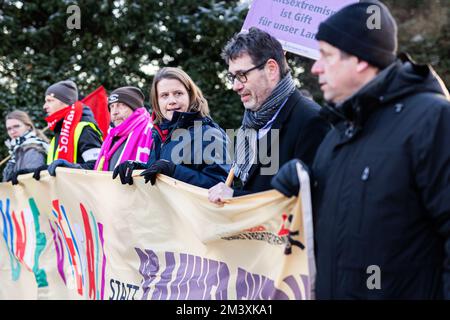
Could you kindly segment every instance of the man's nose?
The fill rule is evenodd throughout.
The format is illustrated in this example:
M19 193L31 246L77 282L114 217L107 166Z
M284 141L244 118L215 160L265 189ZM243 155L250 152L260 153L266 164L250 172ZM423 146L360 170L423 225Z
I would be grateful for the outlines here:
M320 59L318 61L317 59L311 68L311 73L315 75L317 75L323 72L323 67L321 62Z
M233 90L237 92L238 91L240 91L244 86L238 79L234 79L233 86Z

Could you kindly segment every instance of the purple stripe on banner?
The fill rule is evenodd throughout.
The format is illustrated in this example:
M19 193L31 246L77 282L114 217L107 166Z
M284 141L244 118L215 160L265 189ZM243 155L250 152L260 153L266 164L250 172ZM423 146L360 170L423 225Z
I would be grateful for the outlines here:
M143 251L136 247L135 249L140 259L140 264L139 271L144 279L142 284L142 288L144 292L142 299L147 299L150 289L150 285L155 278L159 270L159 261L157 255L151 250L147 250Z
M237 275L236 286L237 296L237 300L241 300L247 297L248 297L248 288L245 277L246 272L243 269L239 268L238 267Z
M180 254L180 261L178 269L175 280L172 285L172 287L171 298L175 299L179 299L180 290L179 285L182 278L186 270L187 265L187 255L185 254Z
M260 295L261 289L261 280L262 276L255 274L254 275L253 279L254 281L255 289L253 293L252 298L253 300L257 300Z
M254 290L255 288L253 278L253 274L248 272L247 271L246 276L247 283L249 290L248 288L248 293L247 300L253 300Z
M207 285L206 281L208 273L208 263L207 259L202 259L202 273L200 277L199 278L199 282L202 288L202 293L203 291L202 297L199 298L202 300L208 299L207 298L208 296L210 300L210 295L208 291L207 293Z
M219 273L218 271L219 279L219 284L217 289L216 298L219 300L227 300L228 298L228 285L230 274L228 267L225 263L221 262L219 264Z
M207 291L209 295L207 299L212 299L212 295L213 287L215 286L217 291L217 286L219 282L218 269L219 263L216 261L212 260L208 260L208 270L209 268L206 284L207 282Z
M166 299L169 295L168 288L168 284L172 279L172 273L175 267L175 260L174 253L170 252L166 252L165 254L165 258L166 266L163 272L161 272L161 279L155 285L155 291L154 295L158 300L161 299ZM157 288L158 292L155 292Z
M206 260L198 256L195 256L195 267L194 271L193 276L190 282L190 292L189 299L192 299L199 300L203 298L203 294L205 289L205 287L203 283L200 279L202 278L202 260Z
M292 275L289 276L283 280L292 290L294 293L294 299L297 300L302 300L302 295L298 283Z
M261 282L261 289L258 293L257 299L260 300L264 300L264 293L265 293L264 291L266 287L267 283L269 280L268 278L264 277L262 277Z
M54 244L55 244L55 248L57 257L57 266L58 272L60 275L65 284L67 284L66 281L64 270L64 250L62 245L62 241L59 235L56 230L56 227L55 229L53 228L51 220L49 220L49 224L52 232Z
M305 297L306 300L310 300L311 298L311 292L309 278L307 275L303 275L302 273L301 277L305 290L306 294Z
M188 259L187 265L186 272L181 282L179 299L183 299L184 300L188 298L189 292L189 288L188 283L189 283L193 273L193 265L194 257L191 255L187 255Z

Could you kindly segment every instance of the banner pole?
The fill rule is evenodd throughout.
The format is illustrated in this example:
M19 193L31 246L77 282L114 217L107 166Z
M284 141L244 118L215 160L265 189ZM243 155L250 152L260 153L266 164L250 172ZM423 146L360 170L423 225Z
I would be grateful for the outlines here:
M10 155L8 156L2 160L0 162L0 167L5 163L12 157Z
M232 181L233 183L234 175L234 167L231 168L226 180L225 185L229 187L231 187Z

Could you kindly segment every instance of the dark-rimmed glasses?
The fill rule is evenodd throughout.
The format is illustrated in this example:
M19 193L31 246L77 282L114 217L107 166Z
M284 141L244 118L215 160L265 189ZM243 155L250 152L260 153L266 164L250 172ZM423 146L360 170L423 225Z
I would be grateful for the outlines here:
M247 74L253 70L258 69L265 65L268 62L266 61L262 63L247 70L243 71L239 71L235 74L228 72L226 75L227 79L229 80L231 84L234 84L235 79L242 83L246 83L248 79L247 78Z

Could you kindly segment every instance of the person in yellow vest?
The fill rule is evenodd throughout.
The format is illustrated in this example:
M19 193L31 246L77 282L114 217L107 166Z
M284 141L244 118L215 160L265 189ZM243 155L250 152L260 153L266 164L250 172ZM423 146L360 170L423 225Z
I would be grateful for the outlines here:
M50 143L50 146L47 157L47 164L36 169L33 176L36 180L40 180L40 171L47 169L51 176L56 176L55 171L57 167L63 167L83 169L93 169L99 154L102 142L102 134L97 124L91 109L87 106L78 101L78 92L76 84L70 80L64 80L56 83L47 88L45 95L45 102L43 107L48 116L46 119L50 130L54 132L54 136Z

